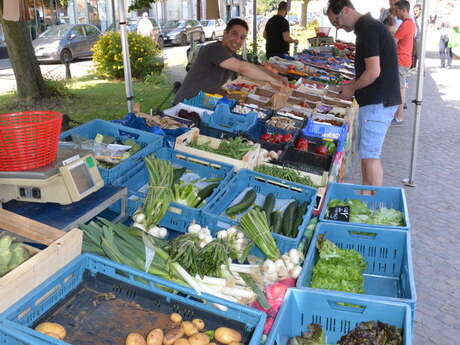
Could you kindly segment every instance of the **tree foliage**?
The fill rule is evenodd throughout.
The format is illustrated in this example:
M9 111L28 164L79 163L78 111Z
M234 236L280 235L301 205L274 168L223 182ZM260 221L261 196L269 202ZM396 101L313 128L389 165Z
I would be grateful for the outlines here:
M149 8L151 4L156 2L158 0L136 0L129 6L128 10L131 11L140 10L144 9Z
M275 10L276 10L280 1L278 0L257 0L257 13L261 14Z

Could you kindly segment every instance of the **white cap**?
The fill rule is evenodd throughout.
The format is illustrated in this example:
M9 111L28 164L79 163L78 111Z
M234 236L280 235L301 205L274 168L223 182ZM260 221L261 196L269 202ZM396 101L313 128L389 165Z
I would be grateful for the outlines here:
M147 12L144 12L143 15L144 18L147 18L149 16Z

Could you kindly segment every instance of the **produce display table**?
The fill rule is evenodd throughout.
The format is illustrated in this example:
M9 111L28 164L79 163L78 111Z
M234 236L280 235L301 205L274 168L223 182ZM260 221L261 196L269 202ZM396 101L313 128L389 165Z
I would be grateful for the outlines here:
M53 203L33 203L29 202L13 201L3 204L3 208L14 213L27 217L61 230L67 231L87 222L99 214L117 201L121 201L121 211L114 221L119 222L124 221L127 217L126 209L128 192L126 187L116 187L109 185L104 186L104 187L80 201L69 205L61 205Z

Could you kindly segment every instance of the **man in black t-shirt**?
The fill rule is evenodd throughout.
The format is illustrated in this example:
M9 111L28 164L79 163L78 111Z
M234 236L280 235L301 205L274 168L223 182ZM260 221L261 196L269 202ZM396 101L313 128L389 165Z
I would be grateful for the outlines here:
M289 44L292 43L298 44L298 40L294 39L290 36L290 32L289 23L285 18L288 12L287 2L283 1L279 3L277 14L270 18L266 24L263 36L266 40L266 55L267 59L273 56L277 56L281 57L286 54L289 54Z
M362 167L362 181L364 185L374 185L379 186L383 184L383 168L380 160L380 156L385 136L393 118L394 113L401 102L401 96L399 86L398 64L395 41L383 24L372 18L370 14L362 15L355 10L350 0L329 0L327 14L331 23L338 29L342 28L348 32L354 31L356 35L356 50L355 63L356 77L352 82L342 85L341 90L342 97L350 98L354 95L360 107L359 112L359 151Z

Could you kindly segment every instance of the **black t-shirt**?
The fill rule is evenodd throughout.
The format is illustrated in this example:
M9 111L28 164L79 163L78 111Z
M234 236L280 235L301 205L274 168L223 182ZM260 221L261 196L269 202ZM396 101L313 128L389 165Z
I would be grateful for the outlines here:
M223 44L222 42L216 42L205 45L201 48L196 59L184 80L181 87L178 91L174 100L174 105L182 101L182 100L191 98L198 94L199 90L210 93L215 93L219 92L221 87L233 76L234 72L223 68L218 65L224 61L232 57L239 58L236 54L231 53Z
M266 35L266 52L267 56L286 54L289 52L289 43L283 40L283 32L289 32L289 23L282 15L276 15L271 18L267 22L265 27Z
M401 98L399 80L398 64L397 60L396 45L394 39L389 31L378 21L372 18L370 14L362 15L355 25L356 43L356 55L355 59L356 79L358 79L365 70L365 58L376 56L380 56L380 75L372 84L355 92L355 96L360 106L383 103L385 107L401 104Z

